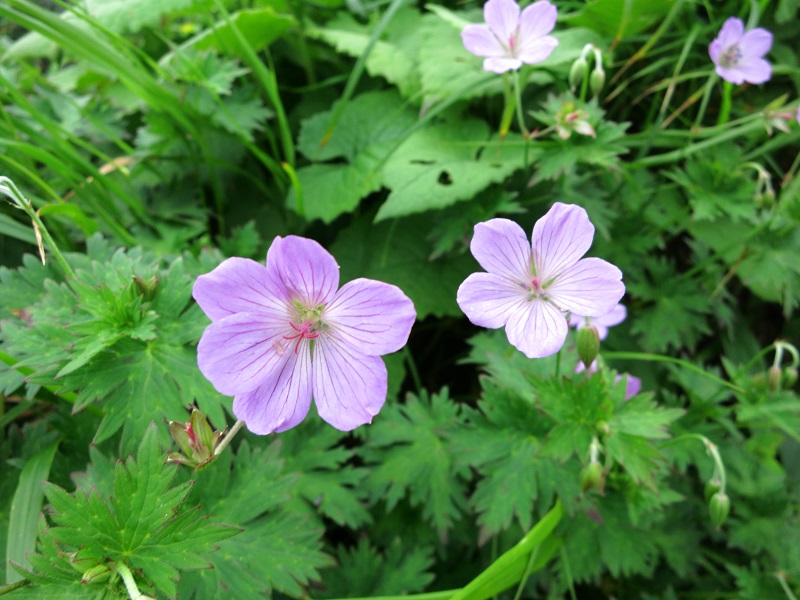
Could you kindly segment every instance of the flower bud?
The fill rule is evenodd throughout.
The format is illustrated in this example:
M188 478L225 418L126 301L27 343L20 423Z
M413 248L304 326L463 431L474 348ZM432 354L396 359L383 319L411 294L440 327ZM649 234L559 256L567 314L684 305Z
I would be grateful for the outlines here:
M798 379L798 371L794 368L790 367L783 370L783 380L782 382L784 389L791 389L796 383Z
M596 488L601 494L603 491L605 480L602 465L597 462L591 462L584 466L579 475L579 481L582 491L585 492Z
M589 83L589 87L591 92L593 96L597 96L603 88L605 83L605 74L604 70L600 69L595 69L590 76Z
M106 581L111 577L111 572L108 566L103 564L104 565L98 565L85 571L82 576L81 583L84 584L101 583Z
M782 376L782 371L780 367L776 365L774 365L769 368L767 378L769 389L774 392L775 391L780 390L781 386Z
M182 423L174 421L168 422L171 435L180 448L181 452L172 452L168 458L168 462L174 462L187 465L199 470L208 465L215 457L215 450L223 438L224 432L212 430L205 416L199 411L194 408L189 423Z
M580 328L577 333L577 349L580 359L586 367L588 369L598 355L599 349L599 337L597 329L593 324L588 326Z
M156 293L159 283L159 279L158 275L154 275L146 280L134 274L133 279L134 283L139 293L145 301L149 301L153 299Z
M721 483L719 479L713 478L707 482L704 493L706 502L710 502L713 495L720 491L721 487Z
M711 498L709 505L710 513L712 522L715 528L719 529L726 519L730 510L730 498L723 492L716 492Z
M569 74L569 84L571 89L575 89L582 81L586 75L588 68L588 62L581 56L573 62Z

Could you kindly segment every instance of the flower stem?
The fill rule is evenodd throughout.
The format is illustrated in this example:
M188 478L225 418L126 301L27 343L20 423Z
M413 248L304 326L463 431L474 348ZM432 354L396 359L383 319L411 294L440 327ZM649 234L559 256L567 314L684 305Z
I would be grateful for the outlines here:
M730 114L732 102L732 98L733 84L727 81L723 83L722 101L717 121L717 125L722 125L728 122Z
M701 441L705 447L708 454L714 460L714 474L719 476L720 486L720 492L724 494L726 489L726 470L717 446L707 438L701 434L693 433L686 433L664 443L665 446L673 445L687 439L695 439Z
M0 176L0 192L11 198L15 202L16 206L26 212L33 222L34 229L39 243L42 261L45 265L45 256L42 243L42 239L48 245L51 251L63 269L68 278L75 278L74 272L60 251L32 204L20 191L11 179L4 176Z
M516 99L507 73L505 73L503 78L504 86L504 108L500 124L499 137L502 141L508 133L512 121L515 114L516 104Z
M527 139L529 135L525 126L522 106L521 87L518 71L513 71L513 85L516 103L516 112L519 128L524 138Z
M109 567L111 570L117 572L122 578L129 596L131 600L152 600L151 597L145 595L140 592L133 577L132 573L125 563L116 563Z
M705 377L738 393L745 393L743 388L707 372L703 369L693 364L683 360L672 357L662 355L636 352L604 352L604 358L614 358L626 360L635 360L648 361L667 362L681 366Z
M702 98L696 119L695 120L694 127L700 127L706 111L713 87L718 79L718 75L714 72L713 72L704 87L702 93Z
M230 430L217 447L214 452L214 456L219 456L222 452L232 440L234 436L238 433L239 429L245 424L243 420L237 420Z

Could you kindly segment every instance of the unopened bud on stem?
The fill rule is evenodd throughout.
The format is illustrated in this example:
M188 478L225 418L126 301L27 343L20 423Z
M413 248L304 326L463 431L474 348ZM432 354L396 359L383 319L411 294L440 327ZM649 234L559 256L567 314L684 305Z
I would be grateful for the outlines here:
M588 326L580 328L577 333L577 348L579 356L587 369L589 369L599 353L599 337L597 329L593 324Z

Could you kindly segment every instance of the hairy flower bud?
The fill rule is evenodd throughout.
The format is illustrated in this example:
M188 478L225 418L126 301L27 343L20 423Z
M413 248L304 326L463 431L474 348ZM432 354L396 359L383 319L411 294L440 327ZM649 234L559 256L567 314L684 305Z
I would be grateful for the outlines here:
M139 293L145 301L149 301L153 299L158 288L159 282L160 281L158 275L154 275L146 280L134 274L133 279L134 283Z
M588 369L599 353L599 335L596 327L592 325L579 329L577 333L577 348L580 359L586 367Z
M798 371L794 368L790 367L783 370L783 380L782 382L784 389L791 389L796 383L798 379Z
M782 370L778 365L774 365L768 369L768 374L767 379L770 391L775 391L780 390L781 386L782 378Z
M704 493L706 502L710 502L712 496L721 490L721 483L719 479L713 478L707 482Z
M711 498L709 505L711 519L715 528L719 529L726 519L730 510L730 498L723 492L716 492Z
M597 489L601 494L603 491L605 480L602 465L597 462L591 462L584 466L579 475L579 481L582 491L586 492L592 489Z
M598 68L593 71L590 76L589 83L589 87L592 95L597 96L603 88L605 83L605 79L606 79L604 70Z
M224 431L214 431L203 414L194 408L189 423L182 423L175 421L169 422L170 433L182 452L172 452L168 458L168 462L175 462L189 466L199 470L208 465L215 457L214 452L224 436Z
M104 565L98 565L87 570L83 573L81 581L82 584L102 583L108 580L111 576L111 572L108 566L103 564Z
M570 88L574 90L582 81L586 75L588 68L588 63L582 56L573 62L569 74L569 82Z

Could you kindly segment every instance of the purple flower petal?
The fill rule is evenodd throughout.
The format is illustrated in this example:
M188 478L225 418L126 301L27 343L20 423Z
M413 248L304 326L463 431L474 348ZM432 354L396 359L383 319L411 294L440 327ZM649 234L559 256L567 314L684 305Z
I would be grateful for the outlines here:
M519 5L513 0L488 0L484 6L484 18L487 24L499 41L504 47L508 47L510 39L516 34L520 13Z
M607 336L609 327L615 326L624 321L627 315L627 310L625 306L621 304L617 304L611 311L603 315L596 317L589 317L575 313L571 313L569 319L569 325L580 329L590 325L597 329L599 339L604 340Z
M569 205L558 202L534 225L532 237L533 258L537 277L545 284L554 277L576 263L588 250L593 240L594 229L585 210L577 205Z
M471 53L477 56L484 57L500 57L505 56L507 52L499 42L495 36L486 25L472 24L465 27L461 33L462 41L466 49Z
M483 66L484 70L500 74L512 70L518 70L523 64L519 58L507 57L492 57L484 59Z
M209 273L198 277L193 288L193 296L205 313L214 321L239 312L253 313L262 312L273 312L279 309L286 300L282 297L279 283L270 275L264 266L252 260L243 258L228 258Z
M618 268L604 260L597 258L586 258L561 273L547 290L547 296L562 310L568 311L591 317L596 317L608 313L622 297L625 291L625 287L621 280L622 274Z
M342 342L366 355L377 356L397 351L406 344L411 328L417 316L412 302L397 286L367 279L358 279L348 283L341 288L324 312L324 322L331 328L325 335L333 335Z
M525 304L524 309L513 312L506 326L506 332L509 342L529 358L540 358L552 355L559 351L563 345L568 331L567 321L564 314L551 304L543 300L536 300Z
M213 322L207 327L198 345L198 365L202 373L221 394L234 395L252 391L264 381L282 360L281 356L286 353L289 343L282 337L289 331L286 316L249 313L238 313Z
M387 373L385 365L380 357L358 354L348 345L332 337L326 337L323 341L315 345L314 351L313 390L315 401L320 417L339 430L348 431L371 421L385 403L387 391Z
M244 421L248 429L255 434L262 435L287 430L299 424L306 416L310 407L312 394L311 359L309 349L301 347L299 353L286 352L270 377L254 390L234 397L233 411L237 419Z
M744 24L741 19L734 17L729 17L724 23L716 39L723 48L727 48L739 42L744 34Z
M474 226L474 234L470 244L470 250L478 262L487 272L505 276L515 281L519 280L523 282L530 278L532 272L530 244L524 231L516 222L506 219L497 218L481 223Z
M308 303L308 308L326 304L332 299L338 288L339 280L339 268L334 258L316 241L296 236L288 236L284 238L276 237L267 253L267 269L278 276L294 300L302 299Z
M457 293L457 302L459 306L473 324L494 329L504 327L514 312L524 310L524 306L527 302L528 291L503 276L489 273L473 273L460 286Z
M519 57L525 64L535 64L544 61L552 52L554 48L558 45L558 40L554 37L549 36L534 40L528 40L519 48Z
M722 52L723 48L722 44L720 43L719 39L714 39L709 46L709 55L715 65L718 64L719 58Z
M772 72L771 65L764 59L759 58L757 59L751 59L746 63L740 65L733 69L740 78L745 82L756 85L765 83L770 80Z
M749 59L761 58L770 51L773 43L773 37L770 32L762 28L757 28L746 32L739 43L739 47L744 61L749 62Z
M716 73L723 79L736 85L740 85L744 83L745 79L744 75L739 67L728 68L717 65L715 69Z
M642 387L642 383L640 379L636 377L629 374L624 374L622 377L626 379L626 391L625 400L628 400L639 393Z
M523 10L519 18L519 38L522 40L540 38L550 33L555 26L557 17L557 11L556 7L546 0L540 0L530 5Z

